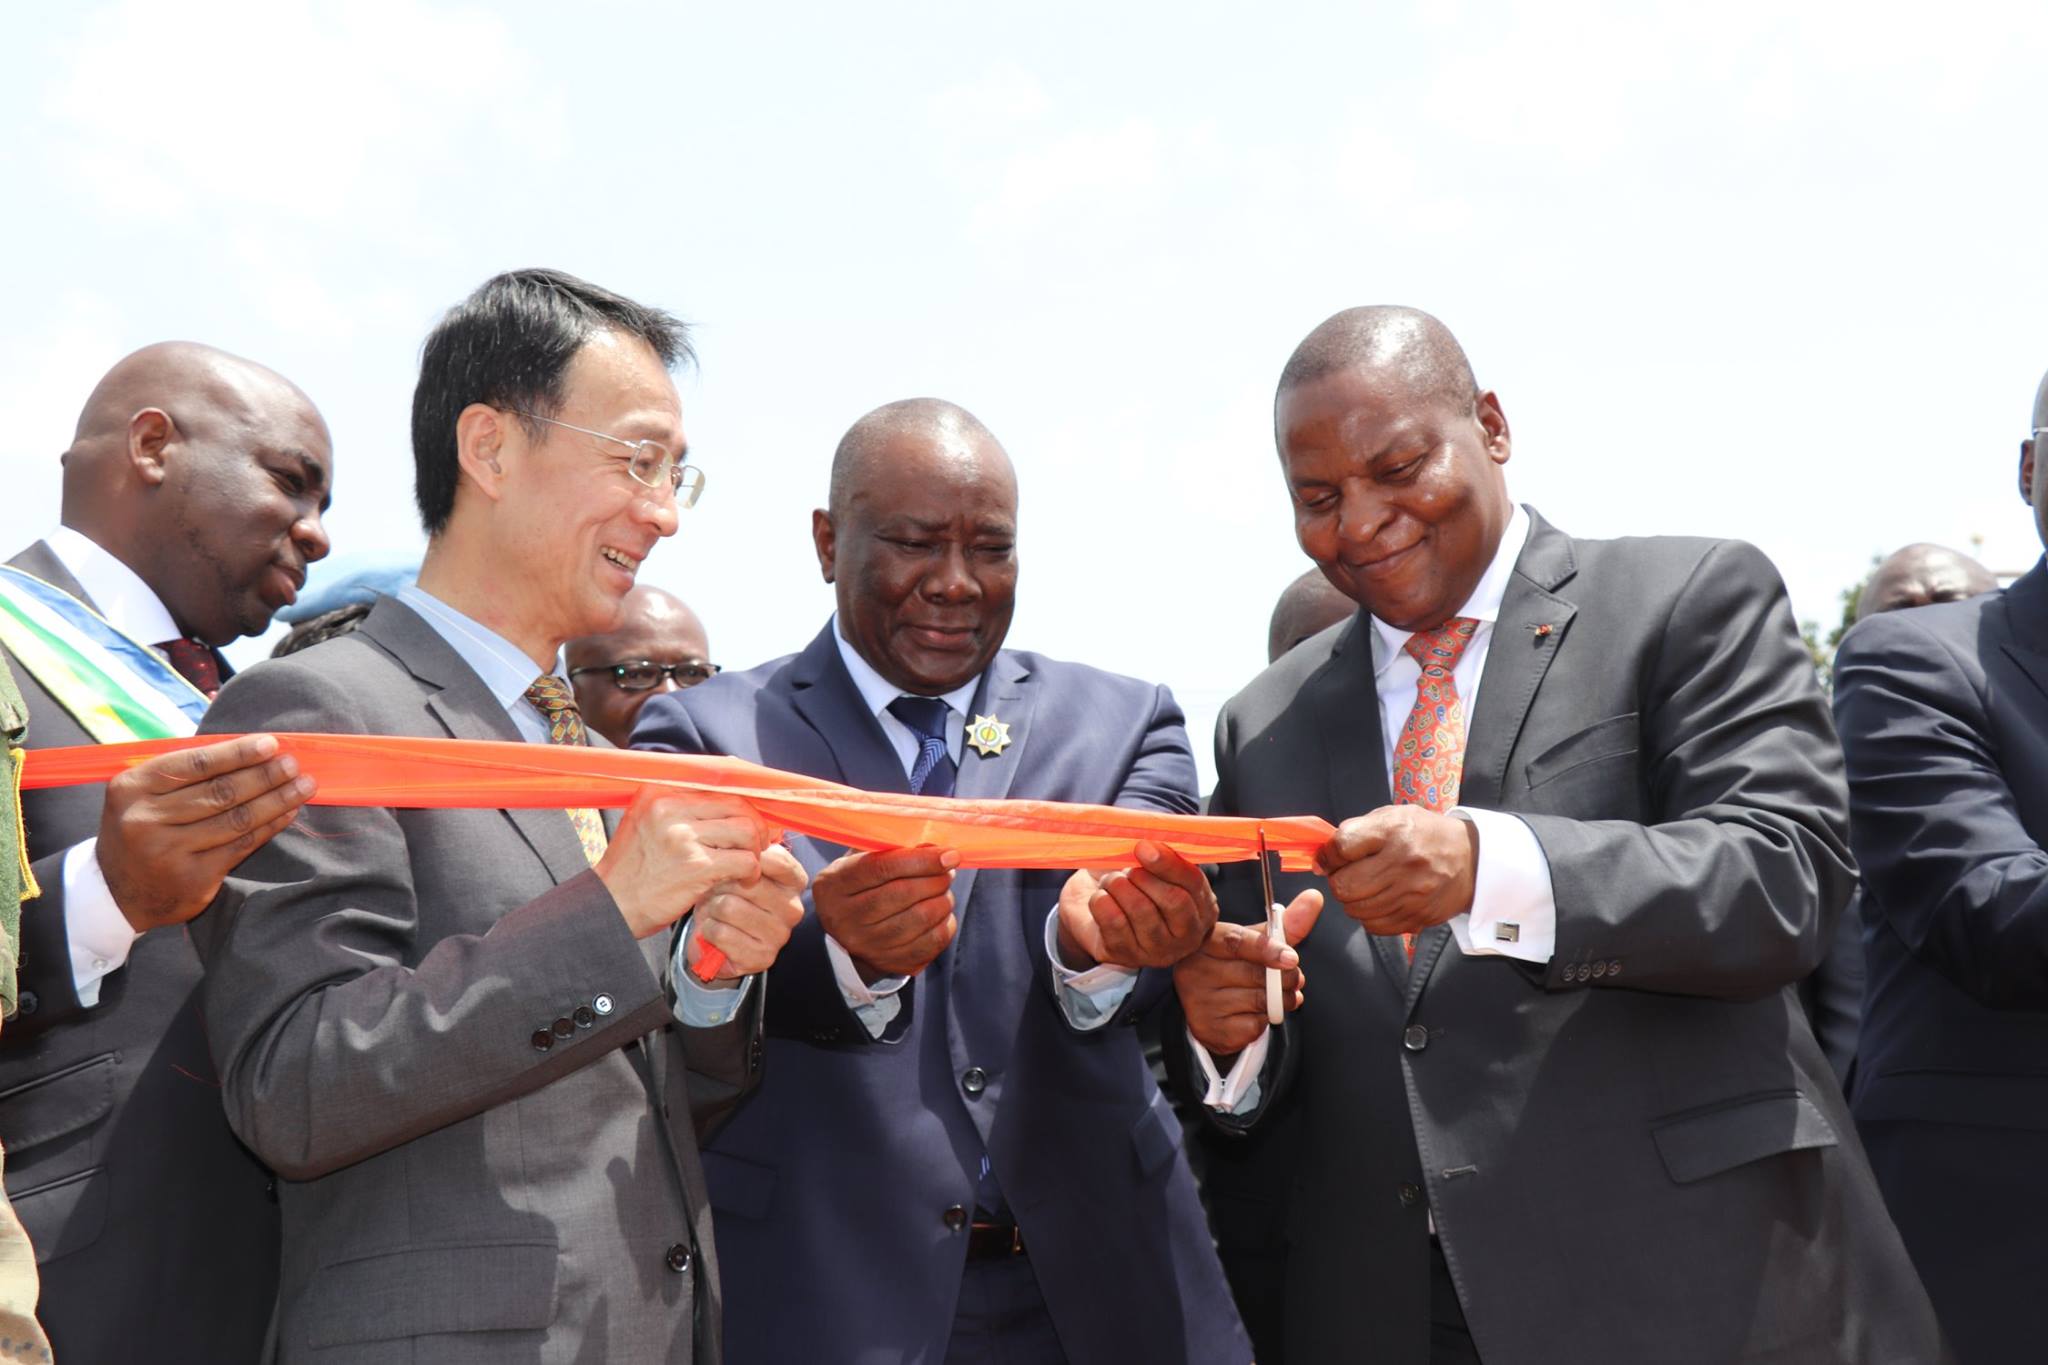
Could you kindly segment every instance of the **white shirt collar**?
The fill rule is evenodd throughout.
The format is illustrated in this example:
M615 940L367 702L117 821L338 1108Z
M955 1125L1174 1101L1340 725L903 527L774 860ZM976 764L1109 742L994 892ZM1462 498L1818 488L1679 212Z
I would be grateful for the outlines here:
M904 690L885 679L856 651L841 633L836 612L832 622L833 638L844 664L869 711L879 719L893 701L905 694ZM940 697L953 711L964 718L968 716L981 675L977 674L962 685Z
M1516 503L1492 561L1461 608L1452 615L1476 620L1489 625L1497 620L1514 568L1532 530L1532 521L1527 511ZM1403 648L1413 632L1391 626L1373 616L1371 622L1380 646L1375 652L1375 674L1380 674L1402 655Z
M102 616L118 630L141 643L154 646L183 635L160 598L132 568L84 534L70 527L59 526L42 537L58 559L77 581Z

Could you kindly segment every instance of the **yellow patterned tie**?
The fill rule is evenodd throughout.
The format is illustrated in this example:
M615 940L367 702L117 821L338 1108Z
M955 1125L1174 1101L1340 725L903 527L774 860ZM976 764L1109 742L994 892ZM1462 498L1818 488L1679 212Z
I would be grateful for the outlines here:
M588 745L586 728L568 684L552 673L537 679L525 692L525 698L548 721L549 743L582 746ZM568 812L588 862L594 866L603 856L608 846L604 825L597 810L586 808L571 808Z

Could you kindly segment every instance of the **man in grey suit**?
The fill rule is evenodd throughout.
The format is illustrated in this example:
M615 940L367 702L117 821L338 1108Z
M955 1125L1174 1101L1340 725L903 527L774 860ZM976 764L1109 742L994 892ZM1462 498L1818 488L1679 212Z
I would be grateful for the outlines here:
M283 1362L717 1361L720 1295L696 1136L755 1080L760 991L747 978L767 968L801 914L802 870L750 807L728 799L646 793L609 830L593 811L316 809L250 861L193 930L207 968L204 1003L230 1125L280 1175L283 1239L275 1354ZM611 628L640 563L703 486L685 451L672 365L687 351L680 325L667 315L554 271L518 271L490 280L445 318L425 345L413 412L418 502L431 541L416 585L378 602L358 632L252 668L222 692L206 727L587 743L558 655L563 640ZM674 1026L665 969L676 923L686 915L682 958L693 965L708 942L729 958L711 987L685 980Z
M1436 1362L1926 1362L1940 1354L1931 1309L1884 1211L1835 1084L1790 988L1817 960L1851 884L1841 767L1824 704L1774 571L1750 546L1697 539L1575 540L1507 497L1508 421L1441 322L1407 308L1340 312L1309 335L1285 367L1276 401L1276 433L1302 548L1364 610L1293 650L1231 701L1218 722L1218 814L1320 813L1342 822L1313 875L1281 878L1312 999L1281 1029L1268 1031L1255 964L1266 913L1255 872L1227 868L1218 885L1226 920L1176 977L1206 1084L1204 1097L1226 1127L1299 1119L1295 1177L1287 1204L1286 1359Z

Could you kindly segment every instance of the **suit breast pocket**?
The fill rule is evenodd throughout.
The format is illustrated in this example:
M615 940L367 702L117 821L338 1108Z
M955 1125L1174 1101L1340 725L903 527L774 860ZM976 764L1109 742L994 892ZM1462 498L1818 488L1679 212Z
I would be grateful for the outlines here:
M1535 811L1584 819L1640 817L1642 803L1639 754L1640 714L1632 712L1598 721L1549 746L1526 763L1524 770L1528 807Z

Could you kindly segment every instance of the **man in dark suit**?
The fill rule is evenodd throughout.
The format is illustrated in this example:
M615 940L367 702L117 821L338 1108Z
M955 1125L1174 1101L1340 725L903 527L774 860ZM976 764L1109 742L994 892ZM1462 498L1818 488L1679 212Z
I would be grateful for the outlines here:
M734 1362L1246 1362L1250 1354L1202 1223L1175 1119L1147 1071L1130 1019L1165 990L1159 971L1203 941L1216 910L1198 869L1146 844L1130 872L956 871L953 852L929 847L856 855L800 838L793 843L814 878L814 909L771 974L768 1078L705 1155L731 1281L727 1347ZM1017 571L1016 477L1002 446L969 412L927 398L887 405L856 422L835 453L829 507L814 513L814 544L839 610L804 652L649 702L633 737L637 746L728 754L869 789L1195 809L1195 772L1178 708L1165 688L1002 647L1012 614Z
M229 868L288 821L312 788L269 739L257 736L151 761L102 786L28 791L21 802L38 896L23 905L20 1008L0 1037L0 1139L7 1151L6 1185L42 1264L42 1317L61 1360L124 1359L143 1344L162 1361L248 1360L261 1348L275 1280L277 1217L266 1173L227 1129L196 1003L200 966L181 926L211 901ZM0 570L0 646L27 703L30 745L41 749L163 733L189 734L224 671L216 646L264 627L328 547L323 525L332 465L327 429L305 394L269 369L194 343L162 343L123 358L92 391L64 457L62 523ZM115 701L165 722L159 731L114 717ZM86 662L67 664L62 646L78 645Z
M748 989L801 916L802 871L748 806L730 799L648 792L610 829L594 811L315 809L244 865L192 932L205 962L208 1030L230 1124L278 1174L284 1224L275 1356L285 1362L717 1361L720 1293L694 1131L734 1102L758 1069L758 992ZM554 271L518 271L490 280L446 317L425 344L413 411L418 503L430 540L417 584L378 602L358 631L256 666L227 686L205 723L210 730L269 729L576 744L588 740L557 658L563 640L610 628L642 562L702 486L685 453L673 366L685 352L681 326L667 315ZM685 1024L672 1026L666 967L674 925L684 917L683 961L714 944L729 958L718 984L681 983Z
M1420 1362L1918 1362L1939 1354L1932 1313L1883 1209L1834 1083L1790 987L1813 966L1850 886L1843 793L1825 706L1774 571L1747 545L1701 540L1578 541L1507 497L1508 421L1442 323L1408 308L1340 312L1305 338L1281 375L1274 423L1300 544L1364 611L1294 649L1229 703L1218 722L1218 814L1320 813L1343 823L1318 858L1322 875L1281 878L1311 997L1283 1030L1267 1030L1258 967L1240 957L1266 930L1228 921L1175 973L1212 1109L1239 1127L1292 1111L1301 1138L1287 1218L1286 1359ZM1219 886L1229 920L1264 921L1256 874L1226 867Z
M2048 963L2041 941L2048 920L2048 565L2038 564L2005 590L1871 617L1849 631L1835 663L1835 708L1847 760L1854 849L1863 874L1867 984L1853 1109L1887 1202L1961 1360L1970 1365L2037 1358L2040 1332L2031 1301L2048 1269L2048 1201L2039 1174L2048 1144ZM2048 424L2048 379L2043 379L2020 460L2019 488L2048 543L2048 465L2039 443Z

